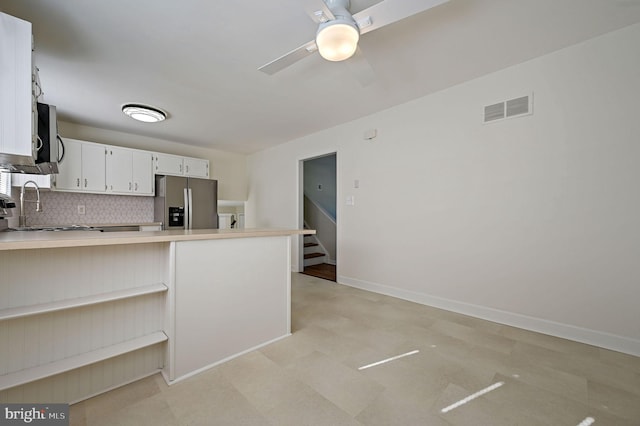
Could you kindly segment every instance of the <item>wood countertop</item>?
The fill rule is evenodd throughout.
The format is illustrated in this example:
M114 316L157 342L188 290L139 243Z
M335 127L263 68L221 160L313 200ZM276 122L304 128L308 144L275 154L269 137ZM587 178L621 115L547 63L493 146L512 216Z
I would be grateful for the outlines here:
M106 233L95 231L26 231L0 232L0 251L13 250L54 248L67 247L80 247L114 245L154 243L161 243L177 241L210 240L218 239L247 238L315 234L316 230L302 229L266 228L251 228L247 229L219 229L152 231L133 231Z

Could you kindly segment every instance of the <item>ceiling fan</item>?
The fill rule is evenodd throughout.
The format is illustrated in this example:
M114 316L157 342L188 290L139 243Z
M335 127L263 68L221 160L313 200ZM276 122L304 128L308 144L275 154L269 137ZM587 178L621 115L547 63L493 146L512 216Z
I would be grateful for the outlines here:
M370 66L363 55L359 54L358 43L360 36L449 1L450 0L384 0L370 7L355 14L350 14L350 0L304 0L305 11L318 26L316 38L272 61L260 67L259 70L267 74L272 75L302 59L318 51L323 58L330 61L342 61L353 58L350 62L355 62L359 63L356 68L361 82L365 86L372 77L372 71Z

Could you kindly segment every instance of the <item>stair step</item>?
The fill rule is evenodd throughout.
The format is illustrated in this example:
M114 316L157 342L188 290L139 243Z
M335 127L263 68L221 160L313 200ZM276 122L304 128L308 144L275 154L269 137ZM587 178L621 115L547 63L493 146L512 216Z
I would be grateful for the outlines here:
M313 243L309 242L311 243L304 243L304 247L306 248L307 247L311 247L318 246L318 244L317 243Z
M323 253L319 253L315 252L317 253L310 253L304 254L304 259L309 259L318 257L322 257L326 255Z

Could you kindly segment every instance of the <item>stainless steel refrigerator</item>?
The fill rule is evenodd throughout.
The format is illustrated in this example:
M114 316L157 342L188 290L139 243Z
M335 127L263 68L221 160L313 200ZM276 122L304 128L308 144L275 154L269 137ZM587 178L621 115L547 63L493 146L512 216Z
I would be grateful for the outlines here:
M155 222L162 222L163 230L182 229L218 229L217 202L217 181L215 180L181 177L177 176L158 176L156 178L156 193L154 201L154 218Z

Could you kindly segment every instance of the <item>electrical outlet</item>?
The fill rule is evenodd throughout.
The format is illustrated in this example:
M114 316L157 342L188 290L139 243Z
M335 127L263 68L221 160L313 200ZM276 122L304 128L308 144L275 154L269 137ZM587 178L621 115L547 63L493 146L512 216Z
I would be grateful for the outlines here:
M85 205L77 205L77 213L80 215L85 215Z

